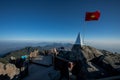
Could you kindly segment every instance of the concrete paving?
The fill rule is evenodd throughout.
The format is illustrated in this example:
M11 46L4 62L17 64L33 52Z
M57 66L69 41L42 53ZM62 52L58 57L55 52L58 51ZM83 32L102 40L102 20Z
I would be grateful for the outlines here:
M58 77L59 79L59 72L55 71L53 67L54 66L46 67L41 65L33 64L34 63L30 64L29 69L29 75L22 80L55 80L53 79L57 80ZM38 56L37 58L33 59L33 62L37 62L38 63L47 65L52 64L52 57L50 56Z

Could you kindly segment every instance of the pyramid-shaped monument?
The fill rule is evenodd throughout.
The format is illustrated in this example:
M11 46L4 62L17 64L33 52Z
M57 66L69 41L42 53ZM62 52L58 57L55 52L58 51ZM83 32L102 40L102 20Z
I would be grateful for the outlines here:
M79 32L75 43L76 44L81 45L81 39L80 34Z
M81 51L81 44L80 33L78 33L78 35L74 44L72 48L72 51Z
M81 43L81 39L80 34L79 32L76 40L72 48L72 52L76 59L77 60L81 60L85 59L85 58L82 52Z

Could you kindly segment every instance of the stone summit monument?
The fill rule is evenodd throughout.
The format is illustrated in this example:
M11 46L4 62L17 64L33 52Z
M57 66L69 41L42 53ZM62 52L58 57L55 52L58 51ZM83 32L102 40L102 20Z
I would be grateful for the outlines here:
M81 60L85 59L84 55L83 54L81 48L82 50L82 43L80 35L80 33L78 33L78 35L74 45L73 46L71 51L75 59L73 60Z

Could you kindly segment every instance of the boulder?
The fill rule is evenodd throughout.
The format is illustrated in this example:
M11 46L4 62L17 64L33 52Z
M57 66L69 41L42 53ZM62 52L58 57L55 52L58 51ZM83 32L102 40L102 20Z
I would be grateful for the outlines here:
M5 64L4 64L0 62L0 75L5 75L6 74L5 69Z
M95 48L88 46L82 46L82 52L87 61L93 60L92 59L100 56L104 54L102 53L98 50Z
M38 56L38 52L40 52L38 50L34 50L34 51L30 53L30 58L33 58Z
M18 75L20 71L18 70L20 69L16 68L17 67L13 64L8 63L7 65L6 63L6 67L5 71L8 76L12 79L15 75Z
M13 79L16 74L17 76L20 72L18 68L15 68L17 67L13 64L9 64L11 63L6 64L0 63L0 75L3 76L4 79L6 75L9 77L11 78L9 79Z

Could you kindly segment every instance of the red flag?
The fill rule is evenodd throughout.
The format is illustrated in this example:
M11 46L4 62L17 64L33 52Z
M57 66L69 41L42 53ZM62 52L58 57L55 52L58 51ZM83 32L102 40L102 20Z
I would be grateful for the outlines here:
M86 14L85 21L98 20L100 16L100 12L98 11L94 12L86 12Z

